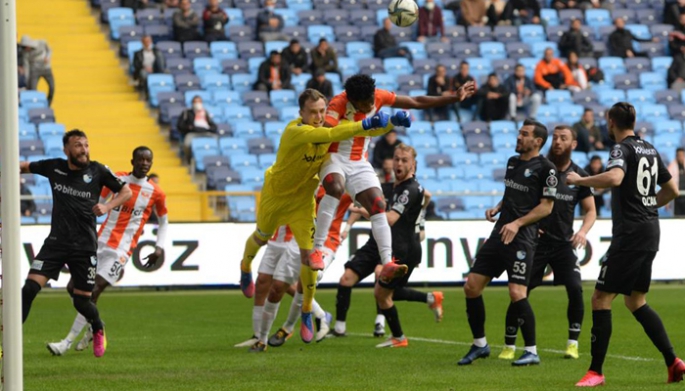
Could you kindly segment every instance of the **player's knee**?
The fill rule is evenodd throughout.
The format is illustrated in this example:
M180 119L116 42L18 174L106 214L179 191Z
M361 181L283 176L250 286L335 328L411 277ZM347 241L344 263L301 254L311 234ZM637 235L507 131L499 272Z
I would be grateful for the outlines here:
M372 206L371 210L368 212L372 215L373 215L381 213L385 213L386 209L386 205L385 200L382 196L378 196L373 199Z
M26 279L25 284L22 289L22 296L24 300L31 300L36 297L39 292L40 292L42 288L39 283L31 279Z
M280 302L286 291L289 286L283 282L279 281L274 281L271 286L268 298L269 302L274 303Z
M483 290L474 283L470 283L472 282L468 279L463 288L465 295L468 298L475 298L481 295L482 291Z
M76 293L72 296L73 305L76 310L80 313L82 313L87 310L87 309L91 304L91 298L88 296Z
M339 284L344 287L352 287L356 284L357 280L355 274L354 276L354 272L350 271L350 269L346 269L345 272L341 278Z
M322 181L324 189L327 195L337 198L341 198L345 190L343 185L337 178L334 174L329 174L325 176L323 181Z
M512 302L516 302L527 298L527 290L525 289L510 289L509 292L510 298Z

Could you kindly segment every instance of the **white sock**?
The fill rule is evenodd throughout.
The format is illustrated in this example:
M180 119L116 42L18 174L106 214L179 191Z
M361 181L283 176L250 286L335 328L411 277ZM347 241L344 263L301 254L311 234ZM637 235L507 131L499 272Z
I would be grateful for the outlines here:
M334 328L334 330L338 333L345 333L346 331L346 322L344 321L337 321L337 319Z
M373 237L377 243L382 263L384 265L392 261L392 236L389 224L388 223L386 213L379 213L370 217L372 228Z
M314 237L314 248L320 249L323 246L328 235L329 230L336 213L340 200L326 194L319 203L316 221L316 229Z
M296 323L300 316L301 312L301 308L303 300L303 296L302 293L296 292L293 298L286 321L283 326L283 329L288 333L292 333Z
M435 302L435 298L432 292L428 292L430 293L427 293L427 303L430 307Z
M537 355L537 350L536 346L526 346L525 345L524 350L533 354Z
M265 344L267 343L268 335L272 326L279 309L280 302L276 303L272 303L267 299L263 308L262 318L261 325L260 333L258 336L259 340Z
M314 301L313 299L312 306L313 313L316 319L324 319L325 317L325 312L315 299Z
M65 339L66 339L68 343L72 343L76 339L83 329L88 323L84 316L78 313L73 323L70 331Z
M481 338L475 338L473 342L474 345L478 347L483 347L487 346L487 341L485 337Z
M375 322L375 324L379 324L380 323L384 328L385 326L385 320L386 320L384 315L382 314L377 314Z
M264 306L255 306L257 305L253 306L252 320L253 328L253 335L258 337L261 329L261 325L262 317Z
M567 346L570 345L574 345L578 346L578 342L577 340L573 340L569 339L567 342Z

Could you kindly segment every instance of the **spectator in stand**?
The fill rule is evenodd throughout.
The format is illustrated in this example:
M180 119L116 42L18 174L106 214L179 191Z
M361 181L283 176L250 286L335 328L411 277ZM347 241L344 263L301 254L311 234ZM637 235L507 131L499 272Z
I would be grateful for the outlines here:
M680 92L685 89L685 52L678 52L673 54L673 60L668 70L667 79L670 89L676 90Z
M27 217L32 217L36 210L36 205L33 199L22 199L20 201L21 215ZM20 196L27 196L31 197L32 194L28 187L21 183L20 184Z
M324 69L317 69L314 73L311 79L307 82L306 87L308 89L313 89L318 91L325 96L329 102L333 96L333 89L332 82L327 79Z
M23 52L23 47L19 44L17 44L17 60L18 82L18 86L19 90L23 90L28 87L26 75L24 67Z
M277 51L273 50L270 54L269 58L262 62L258 70L258 79L254 86L254 90L268 91L286 89L293 89L291 82L291 75L289 67L282 59L281 54Z
M153 46L153 41L151 35L145 35L142 39L143 48L135 52L133 58L133 75L138 84L138 88L147 94L147 75L154 73L164 73L165 69L165 61L163 53Z
M553 8L557 10L572 9L579 9L580 7L580 1L576 0L553 0L551 6Z
M45 40L35 40L26 35L23 35L20 44L23 49L22 60L23 58L23 71L25 76L28 81L28 90L36 90L39 81L42 77L47 82L49 89L47 99L50 106L54 97L55 87L55 82L51 66L52 51Z
M450 89L451 81L446 73L446 67L440 64L436 66L435 74L428 79L427 92L427 96L442 96L453 95ZM448 106L444 106L425 110L429 120L430 121L439 121L448 120L450 107Z
M570 52L568 56L568 61L567 65L576 83L576 86L570 86L569 89L575 92L589 88L589 82L587 73L583 65L579 63L578 55L574 52Z
M494 27L500 25L510 25L512 21L505 19L506 14L504 12L507 4L505 0L492 0L487 8L486 16L487 18L487 25Z
M207 42L222 41L227 40L225 33L225 26L229 20L228 16L225 12L219 5L219 0L209 0L206 8L203 13L204 29L205 39Z
M180 4L180 0L164 0L164 7L167 8L179 8Z
M468 82L476 80L470 75L469 69L470 67L468 62L462 61L460 64L460 68L459 73L452 78L452 84L451 91L454 95L460 87ZM470 110L473 106L477 105L478 101L476 94L460 102L454 104L453 108L459 118L459 109L465 109Z
M537 64L534 75L534 81L537 88L544 91L556 89L567 89L571 86L577 86L572 74L568 67L559 59L554 57L554 52L552 48L547 48L544 53L544 58Z
M395 179L393 163L393 158L388 158L383 161L382 168L379 174L379 179L381 183L394 183Z
M388 159L393 159L395 148L402 142L398 140L396 131L393 129L387 133L382 137L378 139L374 148L373 153L372 166L377 169L382 169L384 165L384 161Z
M541 24L540 15L540 3L536 0L509 0L506 6L503 14L504 19L509 20L515 25L530 24Z
M509 97L509 92L504 86L500 84L499 79L496 73L492 73L488 75L487 83L478 90L478 95L481 100L479 104L480 108L480 118L485 121L503 120L506 116L508 111Z
M593 155L590 160L589 164L585 167L585 171L591 176L594 176L600 174L605 171L602 161L601 157L597 155ZM594 188L594 199L596 210L597 217L601 216L601 211L605 204L603 196L607 189L601 188Z
M308 57L307 53L303 50L299 40L293 38L290 42L289 46L284 49L281 54L284 62L288 64L292 73L296 75L301 75L304 71L309 69L309 64Z
M616 28L609 36L608 41L608 48L610 55L623 58L641 57L645 57L648 55L643 52L633 52L633 41L644 42L658 42L658 38L654 37L653 39L642 39L634 36L630 30L625 29L625 19L619 17L614 20L614 24Z
M144 9L148 7L154 7L154 5L149 5L150 1L148 0L122 0L121 5L121 7L131 8L135 10Z
M584 35L581 29L581 19L574 19L569 30L562 35L558 45L560 53L564 57L568 57L570 52L575 52L581 57L591 57L594 51L592 42Z
M190 41L195 41L201 39L201 35L198 31L198 27L200 24L200 18L191 7L190 0L180 0L180 9L173 14L173 27L174 39L182 43Z
M668 169L677 186L681 193L685 193L685 149L681 147L676 149L676 158L669 164ZM685 216L685 195L681 195L674 200L674 216L679 217Z
M536 91L533 81L525 75L525 68L522 64L517 64L514 73L505 81L504 86L509 93L509 115L512 120L516 120L518 111L522 110L526 112L526 118L535 118L539 107L542 101L542 95Z
M682 13L679 17L679 22L677 26L675 26L674 31L670 32L668 36L670 53L673 55L680 53L685 52L685 13Z
M576 151L588 153L597 150L605 150L600 129L595 123L594 118L594 113L592 109L586 108L581 118L581 120L573 125L573 129L577 135L577 144Z
M487 19L487 8L484 0L461 0L460 7L461 11L461 15L459 20L459 24L469 27L474 26L485 26Z
M181 134L183 145L183 155L187 162L190 162L191 154L191 148L192 140L197 137L216 137L217 126L213 121L210 114L204 109L202 97L196 95L192 100L192 107L182 112L178 119L177 128Z
M437 42L435 41L449 42L449 38L444 35L444 23L441 8L435 4L434 0L426 0L424 6L419 9L419 17L418 36L417 41L422 42Z
M404 57L411 61L412 57L411 53L408 48L398 46L396 39L391 33L392 23L389 18L385 18L383 22L383 27L376 32L374 36L374 51L375 57L383 59L391 57Z
M338 68L337 55L334 49L330 47L327 40L325 38L321 38L318 45L311 51L311 67L312 73L318 69L322 69L326 72L333 72L341 74Z
M577 0L578 8L584 11L590 9L600 9L600 8L609 10L613 10L613 3L603 0Z
M677 28L679 24L680 15L685 13L685 0L678 0L669 2L665 5L663 15L663 23L672 25Z
M275 10L275 0L266 0L264 4L264 10L257 15L257 35L262 42L278 40L287 41L289 38L282 33L284 25L284 21L282 17L274 12Z

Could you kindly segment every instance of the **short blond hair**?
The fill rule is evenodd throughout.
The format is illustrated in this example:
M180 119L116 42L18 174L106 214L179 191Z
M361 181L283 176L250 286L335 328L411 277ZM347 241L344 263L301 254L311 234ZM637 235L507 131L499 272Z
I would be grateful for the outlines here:
M400 144L396 146L395 151L400 150L404 152L409 152L416 161L417 156L417 153L414 147L411 146L404 143L400 143Z

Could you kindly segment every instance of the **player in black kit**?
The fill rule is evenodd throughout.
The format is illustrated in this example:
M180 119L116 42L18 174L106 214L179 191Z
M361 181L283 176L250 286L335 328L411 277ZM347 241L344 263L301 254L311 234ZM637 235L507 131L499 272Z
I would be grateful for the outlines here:
M571 161L571 154L577 144L577 133L568 126L560 125L554 129L551 148L547 157L556 167L559 179L553 211L551 215L540 221L539 226L540 234L535 252L530 282L528 288L528 294L542 283L547 265L553 269L555 285L563 284L566 288L568 299L567 317L569 326L567 348L564 357L578 359L578 340L584 314L584 308L580 270L574 249L585 246L587 234L596 220L596 213L592 189L584 186L570 186L565 183L566 176L572 171L583 177L589 176L584 170ZM514 307L512 303L507 310L505 336L505 346L499 357L500 359L513 360L515 355L515 345L518 329L518 320L513 312ZM573 230L574 212L579 202L584 212L583 224L575 235Z
M538 234L538 221L548 216L552 212L558 184L556 169L553 164L539 153L547 138L548 134L546 127L538 122L527 118L518 133L516 148L518 155L508 159L504 183L506 188L503 198L497 206L486 211L486 220L496 223L490 237L478 251L464 287L468 320L473 335L474 341L468 353L459 361L457 365L468 365L478 358L489 357L490 349L485 336L485 308L482 296L482 292L490 281L506 270L508 275L512 314L520 324L525 343L525 351L521 357L511 364L518 366L539 364L535 340L535 320L533 311L527 299L527 286L529 282ZM501 211L501 217L497 220L493 219Z
M32 173L47 177L51 185L53 197L53 206L50 233L32 264L25 284L22 290L23 322L27 320L32 302L49 279L57 280L64 265L68 266L74 285L73 291L69 292L73 300L73 306L92 324L94 356L100 357L104 354L106 346L104 330L97 308L90 298L95 282L97 262L96 254L97 250L96 216L106 215L110 210L121 205L131 197L132 193L128 186L121 181L105 166L89 159L89 146L85 133L79 130L71 130L63 135L63 145L67 159L49 159L30 163L20 162L21 173ZM98 204L99 199L103 186L117 194L107 204Z
M652 263L659 248L660 232L657 208L664 206L677 197L678 190L673 179L664 165L658 151L651 145L634 134L636 115L634 107L628 103L618 102L607 113L607 125L610 137L617 143L611 150L606 173L583 178L572 172L567 177L567 184L601 188L612 188L612 238L610 246L601 263L601 268L592 299L593 321L591 350L592 360L588 373L575 385L587 387L602 385L605 381L602 369L612 331L611 304L618 294L624 294L625 304L643 328L653 343L663 355L668 371L668 383L682 381L685 370L685 363L676 356L660 317L646 302L646 294L650 287ZM661 187L657 193L657 184Z
M424 199L424 190L414 176L416 152L412 147L400 143L395 149L393 161L396 180L393 185L390 194L386 194L388 209L387 216L393 239L393 256L398 264L408 265L408 272L404 277L390 282L381 280L377 281L375 288L376 300L391 329L393 336L376 347L405 347L409 342L402 332L396 308L393 302L393 292L406 284L413 270L421 261L421 250L419 228L421 212ZM372 235L366 244L358 250L345 265L345 272L341 279L338 291L336 325L333 335L344 335L338 324L344 324L345 316L350 304L351 289L357 283L373 273L380 262L380 258L375 240ZM368 213L363 208L360 212L368 217Z

